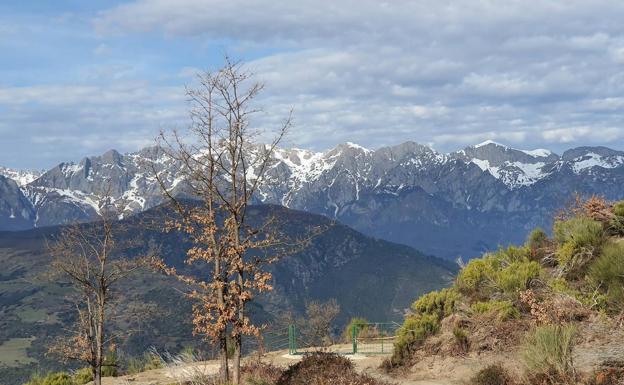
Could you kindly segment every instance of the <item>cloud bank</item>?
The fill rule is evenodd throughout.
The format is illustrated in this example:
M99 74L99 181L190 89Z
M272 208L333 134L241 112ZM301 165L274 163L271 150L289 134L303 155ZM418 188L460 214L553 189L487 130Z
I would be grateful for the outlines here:
M48 138L65 138L60 147L86 140L93 144L87 153L115 146L129 150L164 126L184 124L185 107L181 84L191 81L192 69L215 65L222 50L246 59L249 66L268 87L259 102L265 110L255 123L268 129L294 106L296 123L287 144L323 150L345 140L374 148L411 139L446 151L491 138L524 148L547 147L557 150L578 145L604 144L624 148L624 3L617 1L550 0L541 2L478 0L433 1L309 0L296 1L192 0L137 0L85 15L93 41L93 57L112 57L101 78L48 85L32 84L0 88L0 132L19 129ZM131 44L151 48L147 53L124 51L118 47ZM161 63L167 54L177 57L176 63Z

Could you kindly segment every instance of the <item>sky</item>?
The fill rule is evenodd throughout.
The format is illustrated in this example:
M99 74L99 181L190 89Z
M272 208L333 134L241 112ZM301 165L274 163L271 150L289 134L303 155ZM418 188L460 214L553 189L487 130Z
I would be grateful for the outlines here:
M559 152L575 146L603 145L624 150L624 3L620 0L391 0L137 0L133 1L71 0L1 0L0 9L0 165L15 168L49 168L55 164L105 152L112 147L124 153L152 144L159 131L187 127L189 106L185 96L185 86L194 87L196 73L220 67L224 53L243 62L266 87L256 101L262 110L251 123L258 128L272 130L293 108L295 124L282 145L323 151L347 140L373 149L410 140L447 152L489 139L523 149L546 148Z

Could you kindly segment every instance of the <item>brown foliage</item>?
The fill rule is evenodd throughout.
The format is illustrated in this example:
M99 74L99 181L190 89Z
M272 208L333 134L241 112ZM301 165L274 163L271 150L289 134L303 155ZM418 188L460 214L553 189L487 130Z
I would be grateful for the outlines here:
M174 131L171 138L161 133L161 140L164 153L181 165L177 176L187 183L187 194L200 200L202 204L194 206L184 205L154 168L153 174L164 193L177 211L178 217L165 222L166 230L184 231L194 244L187 252L186 264L208 265L209 273L199 278L183 275L160 260L153 261L155 267L189 285L187 296L194 300L193 313L194 332L219 345L221 361L221 381L229 380L225 338L231 337L235 348L233 368L234 383L239 383L242 336L247 335L259 336L260 326L253 324L246 309L247 304L258 294L272 290L272 276L264 267L282 256L298 250L307 243L306 239L290 240L278 231L273 217L261 225L251 225L247 219L247 209L253 199L268 181L265 175L272 161L272 154L291 125L291 115L277 128L273 142L266 145L254 142L259 133L250 126L250 117L258 111L253 107L253 100L263 88L263 84L252 81L252 74L244 70L242 65L226 57L224 66L216 72L208 72L198 75L199 87L187 90L187 95L192 105L190 112L192 123L189 129L191 141Z
M609 223L614 217L612 202L608 202L604 197L593 195L588 198L584 198L580 195L576 194L572 203L569 204L568 207L562 210L557 214L555 219L560 220L564 220L576 216L583 216L605 224Z

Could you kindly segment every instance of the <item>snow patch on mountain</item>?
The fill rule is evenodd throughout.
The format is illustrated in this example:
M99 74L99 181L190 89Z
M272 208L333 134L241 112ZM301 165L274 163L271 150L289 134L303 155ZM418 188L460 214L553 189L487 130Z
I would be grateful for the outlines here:
M533 150L519 150L526 154L535 157L547 157L553 154L550 150L544 149L537 149Z
M590 152L585 155L574 159L572 164L572 168L574 172L578 174L585 170L590 169L594 167L599 167L607 169L615 168L623 164L624 164L624 156L619 155L617 156L603 156L594 152Z
M2 167L0 165L0 175L4 176L15 181L20 187L28 184L35 180L44 173L40 171L28 170L18 170Z

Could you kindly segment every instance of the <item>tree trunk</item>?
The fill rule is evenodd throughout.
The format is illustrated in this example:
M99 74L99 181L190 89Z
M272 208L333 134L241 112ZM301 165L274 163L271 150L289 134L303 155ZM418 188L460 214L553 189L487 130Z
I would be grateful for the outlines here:
M101 379L102 375L101 370L101 365L96 365L96 367L94 369L94 385L101 385Z
M225 333L223 333L219 340L219 359L220 363L219 372L219 378L222 384L226 384L229 380L228 356L227 347L227 341Z
M233 383L237 385L240 384L241 378L240 373L242 345L242 338L240 334L234 338L235 350L234 348L233 367Z

